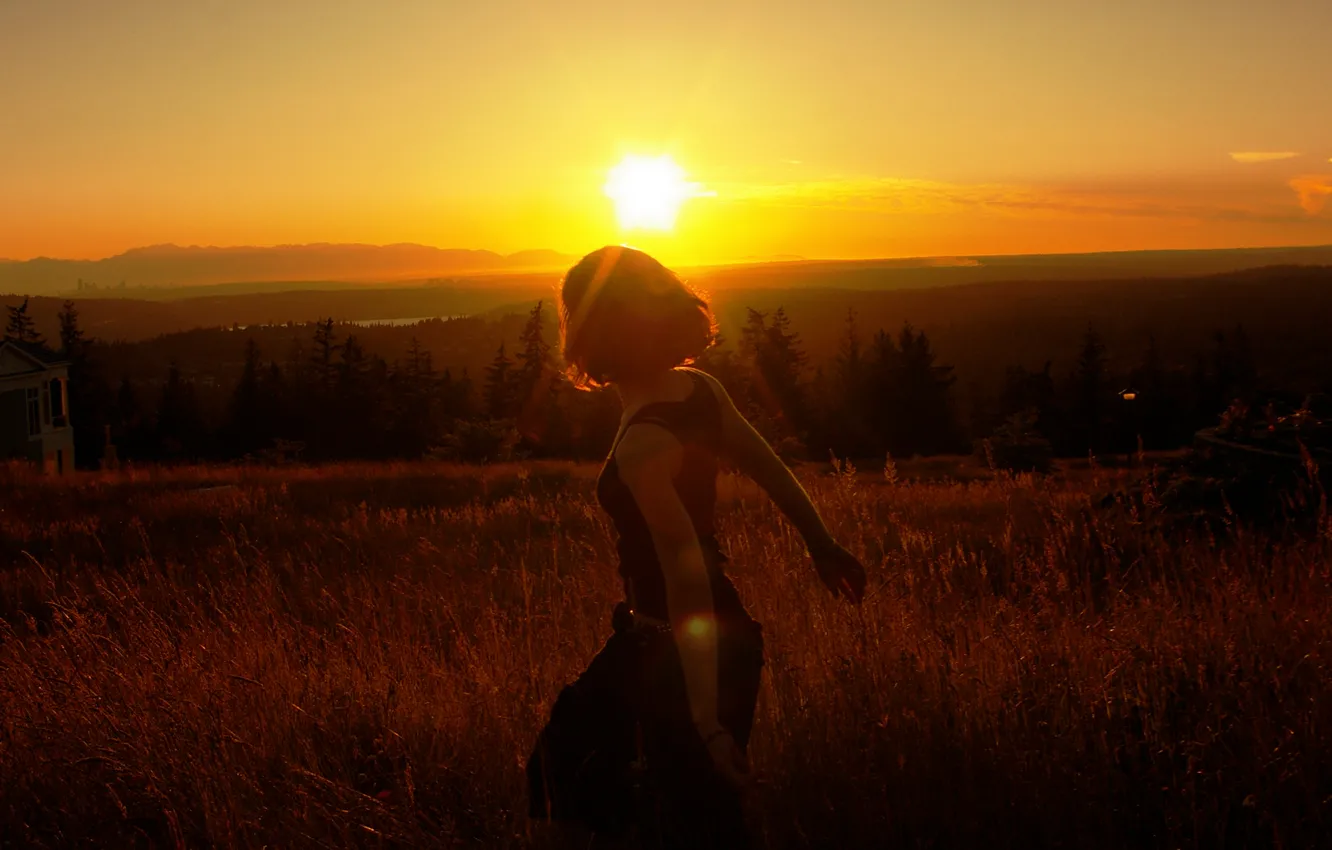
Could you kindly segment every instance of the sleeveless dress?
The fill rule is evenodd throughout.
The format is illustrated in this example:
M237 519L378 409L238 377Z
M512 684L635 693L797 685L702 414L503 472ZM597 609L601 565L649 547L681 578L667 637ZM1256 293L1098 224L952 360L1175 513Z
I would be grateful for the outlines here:
M530 816L540 819L578 822L599 834L634 837L651 847L743 848L749 845L736 790L718 773L692 719L680 659L669 627L664 578L649 528L632 495L618 475L613 447L597 481L597 497L617 528L619 567L626 595L612 615L613 634L582 675L559 694L527 765ZM748 746L763 663L762 628L748 615L723 568L726 561L715 534L716 481L721 440L721 411L713 391L697 372L688 371L695 385L686 400L645 405L625 427L648 422L669 430L683 444L683 462L674 484L698 535L711 585L718 626L718 716L743 752Z

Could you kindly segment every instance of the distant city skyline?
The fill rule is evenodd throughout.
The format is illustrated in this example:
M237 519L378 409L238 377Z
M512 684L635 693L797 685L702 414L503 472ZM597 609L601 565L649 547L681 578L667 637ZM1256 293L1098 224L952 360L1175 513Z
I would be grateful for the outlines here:
M1332 31L1332 4L1310 0L1129 0L1116 4L1079 0L775 3L681 0L668 5L600 0L558 6L527 0L466 4L422 0L198 4L135 0L119 3L14 0L0 5L0 257L98 259L144 245L418 244L511 253L538 248L576 255L606 243L634 243L676 263L726 262L781 255L831 259L1332 244L1332 116L1326 104L1326 34ZM603 191L609 171L628 155L672 157L693 187L670 231L628 230Z

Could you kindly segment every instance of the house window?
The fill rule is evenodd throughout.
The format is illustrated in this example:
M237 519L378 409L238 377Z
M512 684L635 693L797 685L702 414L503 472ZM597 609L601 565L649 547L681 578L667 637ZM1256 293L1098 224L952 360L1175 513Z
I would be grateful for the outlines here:
M41 405L40 391L36 388L27 388L26 394L29 436L40 435L42 428Z
M68 425L66 380L58 378L52 380L49 385L49 389L51 404L52 424L57 428L63 428Z

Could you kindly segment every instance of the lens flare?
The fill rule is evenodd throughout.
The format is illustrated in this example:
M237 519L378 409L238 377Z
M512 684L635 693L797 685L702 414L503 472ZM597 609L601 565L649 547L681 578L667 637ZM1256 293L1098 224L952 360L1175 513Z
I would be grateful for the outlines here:
M690 637L696 639L702 639L707 637L711 634L713 626L713 621L711 617L700 615L696 615L688 619L685 624L684 631Z

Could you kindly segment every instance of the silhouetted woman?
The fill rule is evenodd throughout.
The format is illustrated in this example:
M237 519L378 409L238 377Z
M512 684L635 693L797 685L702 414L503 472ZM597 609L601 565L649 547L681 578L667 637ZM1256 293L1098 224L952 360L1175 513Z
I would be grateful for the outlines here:
M561 322L564 357L580 385L612 385L621 397L624 416L597 483L597 498L615 524L625 597L612 614L614 633L583 674L561 692L527 766L532 816L580 824L600 836L634 836L650 846L743 848L747 843L740 802L749 773L746 755L763 663L762 636L722 569L726 561L714 532L718 460L728 460L760 485L801 533L820 579L832 591L859 603L866 575L856 558L835 542L800 484L711 376L687 367L715 341L715 326L708 304L654 258L630 248L607 247L587 255L563 280Z

